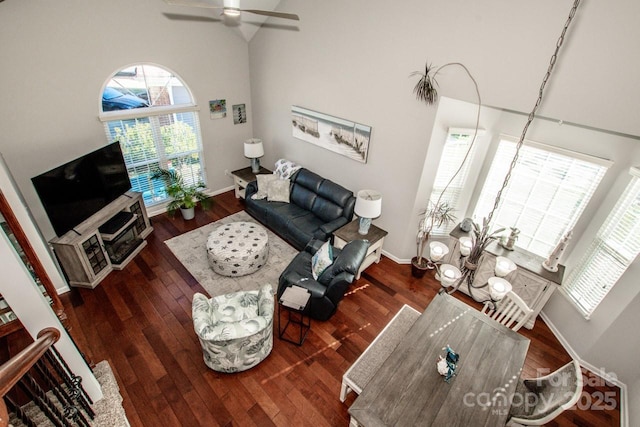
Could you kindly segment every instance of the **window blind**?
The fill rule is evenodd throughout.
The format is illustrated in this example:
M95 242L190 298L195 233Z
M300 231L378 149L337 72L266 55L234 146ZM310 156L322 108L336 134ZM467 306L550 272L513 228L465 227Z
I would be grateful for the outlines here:
M534 143L528 141L520 150L518 161L507 186L503 192L501 201L493 217L494 229L516 227L520 232L516 245L538 255L546 257L565 233L573 228L605 173L609 164L606 160L594 158L578 153L573 153ZM494 206L495 198L502 185L516 150L516 138L502 136L473 215L478 221L487 216Z
M579 263L561 288L570 298L584 315L587 320L640 252L640 179L634 176L616 205L599 230L594 241Z
M165 186L161 180L151 180L151 175L160 168L177 170L187 185L196 184L205 180L203 163L201 134L196 105L186 85L172 72L156 65L138 64L119 71L112 76L106 85L106 89L115 87L120 93L146 100L149 107L126 108L124 102L122 108L104 112L104 95L103 99L103 110L99 117L104 123L108 141L120 141L133 190L142 193L145 204L149 206L166 201L167 197Z
M440 202L447 202L456 209L456 216L461 211L460 206L462 191L466 184L475 149L475 145L472 149L467 160L456 177L449 185L444 193L442 193L445 188L455 173L460 167L473 141L475 129L460 129L450 128L446 139L436 175L432 192L429 200L435 205L440 197ZM453 223L451 224L446 224L432 231L432 235L437 236L445 236L457 225ZM479 131L478 135L483 132Z
M168 114L124 120L115 120L104 123L108 141L120 141L133 190L142 193L146 205L148 206L163 202L167 199L164 183L160 180L151 180L151 176L159 167L176 170L182 177L186 184L193 184L204 181L204 173L200 159L202 150L199 125L196 114L192 112L182 112L178 114Z

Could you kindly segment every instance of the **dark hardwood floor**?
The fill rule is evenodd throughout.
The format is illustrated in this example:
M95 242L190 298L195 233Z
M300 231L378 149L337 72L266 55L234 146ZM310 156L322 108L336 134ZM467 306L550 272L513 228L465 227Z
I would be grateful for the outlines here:
M191 318L191 299L195 292L205 292L170 252L162 241L243 209L243 202L235 199L231 191L215 197L214 206L206 212L198 211L195 219L187 222L162 215L151 218L154 229L147 246L126 269L112 273L94 290L76 288L61 297L71 326L71 332L79 347L94 363L108 359L119 383L125 409L132 426L348 426L348 408L356 398L352 392L344 404L338 399L342 375L404 303L422 311L439 290L439 284L430 276L419 280L412 278L409 266L397 264L385 257L377 264L372 265L352 287L334 316L327 322L314 322L304 345L299 347L278 339L275 332L273 351L267 359L253 369L237 374L221 374L208 369L203 363L200 345L194 333ZM598 384L597 378L585 373L589 380L580 407L600 406L609 401L602 396L615 395L615 408L606 410L570 410L548 425L557 426L619 426L618 388ZM571 359L543 321L538 319L533 330L522 329L522 333L532 340L523 375L536 376L537 369L555 370ZM470 303L474 303L463 295L456 296Z

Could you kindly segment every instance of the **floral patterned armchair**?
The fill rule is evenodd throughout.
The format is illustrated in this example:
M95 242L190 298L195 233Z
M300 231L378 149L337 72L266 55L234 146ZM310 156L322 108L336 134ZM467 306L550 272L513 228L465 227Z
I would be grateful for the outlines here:
M274 306L273 288L270 284L262 285L261 290L237 292L214 297L210 299L199 293L194 294L192 306L192 316L194 324L194 329L201 343L203 351L205 364L210 368L216 371L230 373L247 370L258 364L270 354L273 346L273 328Z

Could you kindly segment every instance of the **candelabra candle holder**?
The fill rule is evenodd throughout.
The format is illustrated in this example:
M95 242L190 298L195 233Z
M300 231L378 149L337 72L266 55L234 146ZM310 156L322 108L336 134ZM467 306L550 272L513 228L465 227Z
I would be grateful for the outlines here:
M482 229L473 222L473 237L464 236L459 239L460 256L459 261L459 268L455 271L448 267L442 271L450 271L449 276L453 275L454 279L450 277L445 277L444 281L440 278L443 287L448 287L447 293L451 294L466 284L469 296L478 302L492 305L495 310L495 304L503 298L511 289L510 283L506 279L492 280L504 277L516 269L515 263L507 258L503 257L497 257L494 271L495 277L482 284L474 284L476 271L484 258L484 252L486 248L505 228L500 229L493 232L489 232L488 220L484 220ZM489 287L488 299L480 299L473 290Z

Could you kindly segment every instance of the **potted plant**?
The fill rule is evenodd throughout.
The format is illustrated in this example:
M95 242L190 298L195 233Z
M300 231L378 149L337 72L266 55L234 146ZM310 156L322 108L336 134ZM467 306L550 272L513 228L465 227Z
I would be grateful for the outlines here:
M422 101L429 105L436 104L438 97L436 77L440 71L449 66L457 66L462 68L473 82L478 100L478 106L473 139L460 165L440 194L436 202L429 201L427 209L422 214L418 227L416 238L417 252L416 257L412 258L412 273L414 277L423 277L427 269L434 268L424 256L424 251L433 228L446 225L455 220L453 213L454 207L447 202L442 201L443 196L464 165L475 143L478 134L481 106L481 99L477 83L466 66L457 62L448 63L437 68L432 66L427 62L424 72L414 72L410 76L420 76L419 80L414 88L414 92L418 100Z
M411 259L412 269L412 275L419 278L424 276L426 271L433 268L429 263L428 259L424 255L424 251L429 239L431 233L434 227L438 227L446 225L455 220L454 209L448 202L442 202L439 200L435 203L429 200L427 209L421 214L421 218L419 222L416 237L416 241L417 251L416 256Z
M195 215L195 207L199 201L204 210L209 207L210 200L206 194L202 191L206 186L201 182L191 185L187 185L180 174L174 170L168 170L160 168L152 174L151 179L163 179L167 195L172 199L167 206L167 211L170 216L174 216L176 211L180 209L184 219L187 220L193 219Z

